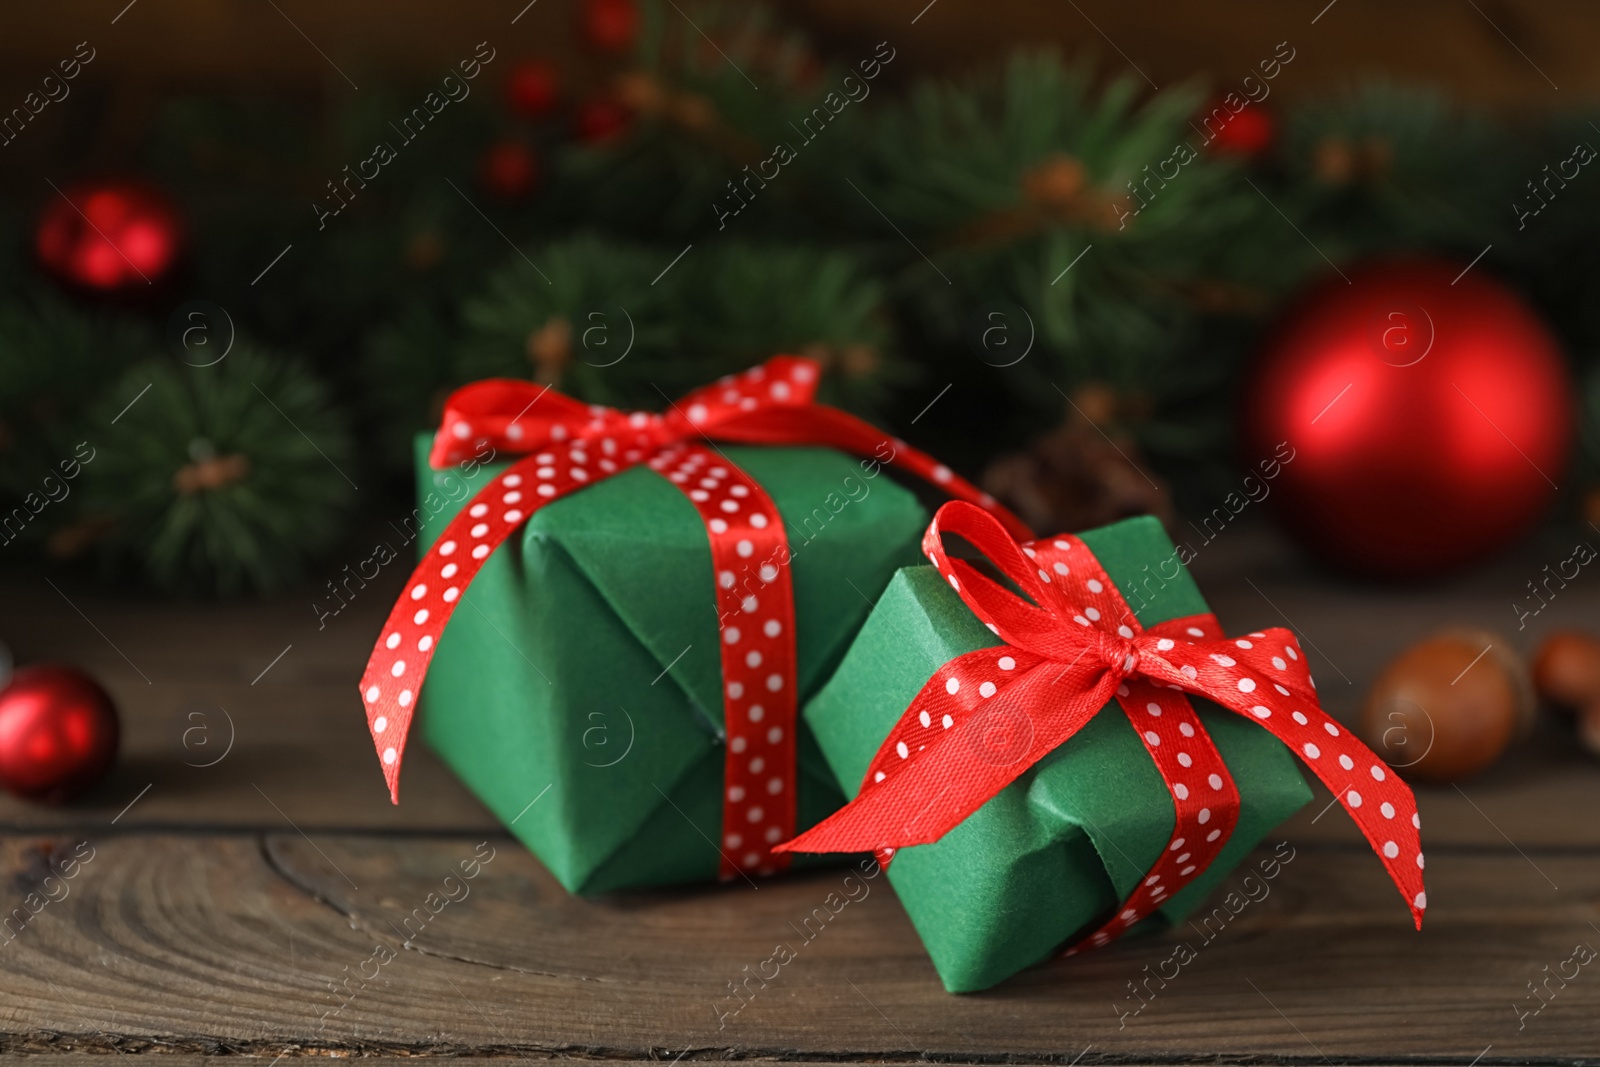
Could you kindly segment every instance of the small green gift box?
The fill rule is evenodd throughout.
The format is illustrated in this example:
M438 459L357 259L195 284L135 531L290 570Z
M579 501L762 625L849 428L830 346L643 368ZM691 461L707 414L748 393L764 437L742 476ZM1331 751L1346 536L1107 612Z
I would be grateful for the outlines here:
M950 992L982 990L1063 950L1088 932L1134 890L1166 847L1175 825L1172 795L1120 706L1107 704L1086 727L1016 779L938 841L897 851L887 874ZM884 739L933 673L953 657L1000 644L932 566L918 566L896 573L834 676L805 707L803 715L836 777L852 798ZM1175 923L1202 901L1272 829L1312 797L1288 749L1269 733L1204 699L1191 701L1237 784L1241 802L1238 824L1211 867L1166 901L1144 924ZM1080 534L1145 626L1210 611L1185 569L1166 579L1175 550L1158 521L1145 516ZM1153 572L1160 591L1151 596Z
M543 507L486 563L440 639L421 698L423 737L569 891L580 894L715 879L719 870L726 732L712 561L705 522L682 492L651 470L639 466ZM724 454L763 486L785 521L791 556L800 700L811 696L837 665L877 597L899 567L914 562L928 516L911 493L879 475L878 464L821 448L727 447ZM428 466L429 436L415 444L423 547L437 539L450 519L505 465L484 467L472 477ZM798 728L798 829L809 828L844 801L808 729Z

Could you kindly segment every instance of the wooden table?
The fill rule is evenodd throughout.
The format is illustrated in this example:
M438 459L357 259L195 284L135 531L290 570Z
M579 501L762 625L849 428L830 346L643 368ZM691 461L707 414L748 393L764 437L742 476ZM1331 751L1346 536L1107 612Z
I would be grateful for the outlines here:
M1600 770L1552 723L1491 772L1461 788L1421 790L1431 909L1419 935L1372 855L1324 794L1280 832L1296 851L1265 897L1209 942L1184 929L1032 970L983 995L946 995L886 882L841 912L735 1016L729 991L842 882L842 870L762 883L581 900L569 898L420 745L409 756L406 804L388 805L353 687L394 588L373 587L319 632L309 595L261 605L164 604L118 596L79 582L15 574L3 580L5 632L19 660L74 659L104 679L124 710L125 750L113 779L83 804L60 810L0 801L0 895L11 909L39 887L52 857L93 855L46 907L0 945L0 1052L243 1054L267 1063L302 1055L473 1056L641 1061L709 1058L1162 1063L1207 1061L1561 1063L1600 1059L1600 967L1584 968L1533 1015L1528 983L1545 981L1581 942L1600 946ZM1289 621L1306 637L1330 712L1349 720L1369 679L1401 644L1445 623L1489 625L1523 649L1551 626L1600 623L1598 580L1582 575L1519 635L1511 605L1544 563L1567 557L1573 538L1553 535L1456 584L1404 590L1357 586L1315 571L1263 527L1242 525L1202 550L1194 568L1230 632ZM1199 954L1135 1016L1118 1019L1134 982L1188 938ZM404 927L452 870L478 850L491 857L464 898Z

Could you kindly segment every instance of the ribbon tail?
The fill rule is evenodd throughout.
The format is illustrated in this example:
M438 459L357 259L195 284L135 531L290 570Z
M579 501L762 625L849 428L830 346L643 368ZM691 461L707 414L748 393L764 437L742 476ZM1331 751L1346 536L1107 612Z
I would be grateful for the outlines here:
M1313 704L1274 699L1270 705L1255 702L1249 694L1239 691L1238 683L1199 693L1260 725L1290 748L1332 793L1369 842L1405 901L1419 930L1427 904L1420 837L1420 818L1412 790L1360 741Z
M542 466L536 456L522 459L483 486L472 502L452 519L409 577L405 589L386 620L360 681L360 691L369 727L392 802L398 804L398 782L404 752L418 697L437 644L464 592L493 551L517 531L538 508L606 474L574 478L573 471L582 468Z
M724 763L721 878L728 880L744 872L768 874L788 866L789 857L771 855L771 845L793 835L796 827L796 721L798 709L794 598L788 537L778 509L761 485L710 447L696 442L661 454L648 464L694 504L706 529L713 571L720 577L713 585L718 622L726 751Z
M1102 667L1065 668L1042 662L1002 689L976 681L970 661L979 656L992 663L1003 650L990 648L960 656L941 667L912 702L901 722L927 717L930 741L917 750L893 732L872 767L892 766L893 774L871 769L858 797L826 820L776 849L789 852L853 852L903 848L937 841L1084 726L1111 699L1116 683Z

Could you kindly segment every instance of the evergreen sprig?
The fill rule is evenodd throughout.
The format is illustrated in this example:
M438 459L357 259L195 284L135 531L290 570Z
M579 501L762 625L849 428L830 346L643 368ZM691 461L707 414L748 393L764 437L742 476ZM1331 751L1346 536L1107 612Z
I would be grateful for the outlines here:
M255 349L241 340L225 360L208 367L194 367L156 358L130 369L93 415L102 427L95 460L85 467L84 505L93 520L104 524L103 559L112 569L127 570L162 589L178 594L264 592L280 589L304 576L307 564L337 540L355 496L353 448L346 424L320 381L296 361ZM143 394L113 422L123 396Z
M837 67L773 11L759 5L643 0L639 48L581 91L624 103L633 121L610 140L572 137L568 115L533 121L510 115L494 95L494 79L519 57L505 52L479 80L320 226L312 207L433 84L373 86L335 106L219 92L170 100L142 133L139 164L176 194L192 225L185 269L119 311L39 289L22 226L0 218L0 280L13 295L0 302L0 502L10 508L83 439L98 450L74 493L27 528L30 539L99 550L110 565L171 591L226 593L280 588L346 529L356 477L370 494L405 483L413 432L431 428L450 389L485 375L523 376L612 407L657 409L684 391L783 350L819 357L827 367L823 396L915 436L968 474L1058 425L1084 391L1103 400L1096 417L1184 492L1230 471L1233 394L1273 313L1315 273L1390 251L1472 258L1528 296L1556 329L1584 386L1585 442L1600 470L1600 201L1582 194L1592 175L1553 177L1582 143L1600 146L1600 116L1582 111L1512 127L1431 91L1370 81L1305 103L1261 102L1281 134L1270 152L1246 161L1215 150L1195 85L1152 93L1136 78L1103 76L1094 62L1034 51L972 76L907 78L909 59L881 60L893 75L863 79L864 45L836 49ZM220 303L251 338L209 369L156 356L174 303L190 296ZM497 201L476 176L484 149L507 139L533 146L544 174L533 196ZM775 178L751 178L781 142L794 150ZM848 73L871 92L828 109ZM364 475L351 464L355 435L363 437Z

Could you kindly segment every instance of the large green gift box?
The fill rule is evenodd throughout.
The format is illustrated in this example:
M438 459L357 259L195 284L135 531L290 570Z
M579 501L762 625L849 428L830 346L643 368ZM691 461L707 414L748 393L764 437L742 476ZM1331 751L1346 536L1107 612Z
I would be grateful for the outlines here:
M471 789L572 893L715 879L719 871L725 748L719 636L711 554L704 521L678 487L640 466L543 507L484 564L438 644L421 700L423 736ZM724 454L762 485L784 518L792 557L799 691L802 702L825 681L896 569L913 562L928 516L911 493L878 474L878 465L825 449L727 447ZM422 436L416 445L424 547L439 537L451 517L506 465L486 466L470 479L457 470L435 471L427 463L430 438ZM844 802L808 730L798 723L797 832L820 821Z
M1089 932L1144 878L1168 842L1176 822L1170 793L1120 706L1113 701L1085 727L936 842L896 852L887 873L947 989L955 993L981 990L1050 957ZM832 680L807 704L803 715L838 779L852 798L884 738L937 668L958 655L1000 644L932 566L919 566L896 573ZM1176 922L1206 897L1273 828L1312 798L1288 749L1264 730L1201 698L1190 698L1239 787L1241 811L1233 836L1212 865L1141 925ZM1145 516L1080 534L1145 625L1210 611L1185 569L1168 581L1160 564L1173 558L1175 549L1157 520ZM1152 570L1165 585L1152 596Z

